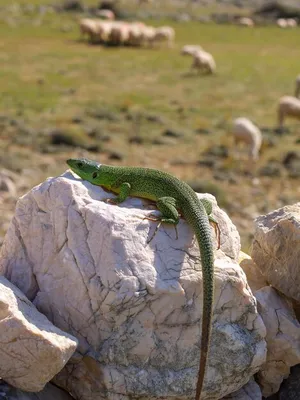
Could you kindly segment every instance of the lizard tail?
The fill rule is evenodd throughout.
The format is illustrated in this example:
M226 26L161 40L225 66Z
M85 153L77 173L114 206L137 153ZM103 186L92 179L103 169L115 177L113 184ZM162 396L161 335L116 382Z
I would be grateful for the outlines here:
M200 348L201 352L195 400L200 400L202 389L203 387L210 341L212 317L213 311L214 287L214 264L213 247L209 222L205 214L200 217L202 218L197 218L193 225L195 230L197 240L199 245L202 265L203 287L203 306L202 323L201 346Z

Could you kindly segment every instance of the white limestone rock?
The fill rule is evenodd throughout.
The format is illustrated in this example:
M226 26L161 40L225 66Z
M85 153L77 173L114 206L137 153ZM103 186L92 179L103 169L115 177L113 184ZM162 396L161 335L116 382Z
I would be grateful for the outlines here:
M239 264L243 270L246 275L247 279L247 281L253 293L255 294L255 291L261 289L262 287L269 286L268 282L266 280L259 269L256 264L249 255L241 251L239 257Z
M262 394L259 386L252 377L247 384L237 391L223 398L222 400L262 400Z
M183 219L178 226L178 241L173 226L163 225L150 244L145 244L157 224L141 218L154 212L146 208L149 202L136 198L129 198L119 206L110 205L100 200L114 196L68 172L57 178L51 178L33 189L19 200L14 218L1 249L0 260L0 271L19 287L55 325L77 337L79 341L78 351L63 370L55 377L55 382L68 390L76 399L89 400L141 397L186 398L194 395L199 362L199 350L202 309L202 274L198 260L199 252L192 230ZM226 214L218 208L214 199L213 215L218 220L221 231L221 249L215 252L215 280L216 284L212 340L204 394L212 400L217 399L242 387L265 361L266 348L264 324L256 309L256 302L247 284L245 275L237 263L240 247L238 232ZM212 195L200 195L212 199Z
M292 298L299 302L300 300L300 248L299 244L300 230L300 202L293 205L283 207L266 215L259 216L256 220L256 228L251 256L261 271L265 278L270 284L288 297Z
M46 383L52 379L64 366L76 348L77 340L69 334L63 332L52 324L45 316L38 312L34 306L25 296L22 292L4 277L0 275L0 377L12 385L23 390L30 391L38 391L42 390Z
M255 292L255 295L258 302L258 309L267 329L267 334L266 338L267 344L267 358L266 362L261 368L258 374L259 383L262 389L263 396L267 397L278 391L283 380L288 377L290 371L290 367L300 363L300 325L296 318L292 308L291 302L283 296L280 296L274 288L269 287L265 287Z

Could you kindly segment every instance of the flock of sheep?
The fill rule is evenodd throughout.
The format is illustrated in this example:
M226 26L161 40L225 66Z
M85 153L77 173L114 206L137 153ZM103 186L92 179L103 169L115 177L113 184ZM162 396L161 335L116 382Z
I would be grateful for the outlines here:
M166 41L169 46L172 46L175 36L175 32L173 28L169 26L156 27L149 26L141 22L129 22L121 21L84 18L80 20L79 25L82 36L88 36L91 43L100 43L108 45L122 45L135 46L152 45L157 42Z
M156 28L145 24L142 22L133 22L115 21L113 13L109 10L102 10L101 19L96 20L87 18L81 19L79 23L81 34L88 36L91 42L99 42L105 44L139 46L146 45L152 45L156 42L166 41L168 46L172 46L175 38L175 32L173 28L169 26L164 26ZM253 122L246 118L242 117L233 121L232 133L236 146L241 142L247 146L249 160L257 161L262 143L262 135L260 130ZM216 72L216 64L213 56L198 45L185 45L181 50L181 55L188 55L193 57L193 61L191 66L191 70L195 69L201 72L212 74ZM278 108L278 120L279 128L282 129L284 120L288 116L300 119L300 99L298 99L300 92L300 74L296 79L296 85L295 96L284 96L279 99ZM297 21L293 19L277 19L277 25L281 27L292 27L297 26ZM249 18L243 17L237 22L241 25L248 26L254 26L254 22Z
M117 21L113 20L113 14L106 14L106 20L100 19L94 19L84 18L79 21L80 32L83 37L87 36L92 43L99 43L111 45L121 45L138 46L147 45L151 46L155 43L165 41L169 47L173 46L175 36L175 32L173 28L169 26L155 27L149 26L141 22L131 22ZM193 45L185 45L180 53L183 55L189 55L193 57L193 62L190 69L195 69L201 72L214 73L216 69L216 64L212 55L206 51L201 46Z

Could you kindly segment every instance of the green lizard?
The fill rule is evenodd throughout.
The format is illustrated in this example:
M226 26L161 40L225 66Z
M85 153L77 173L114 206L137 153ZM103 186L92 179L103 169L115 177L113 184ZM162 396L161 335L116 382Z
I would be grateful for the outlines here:
M203 283L203 313L202 322L201 353L195 399L199 400L201 395L205 373L211 333L211 327L214 292L214 262L213 247L209 222L217 223L211 215L212 207L211 202L207 200L199 200L195 192L189 185L168 173L155 169L136 167L121 167L104 165L87 159L68 159L67 163L73 172L91 183L102 187L117 194L110 202L117 204L122 202L129 196L145 198L156 202L156 206L162 215L159 219L149 218L148 219L177 225L180 217L178 210L192 228L196 236L199 245L202 263Z

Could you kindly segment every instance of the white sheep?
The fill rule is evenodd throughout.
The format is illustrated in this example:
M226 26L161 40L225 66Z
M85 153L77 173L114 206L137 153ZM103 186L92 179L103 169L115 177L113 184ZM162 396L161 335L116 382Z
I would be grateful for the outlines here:
M193 52L192 57L193 55L193 62L191 66L191 70L196 69L200 72L205 71L211 74L215 72L216 68L216 64L214 59L212 55L211 54L207 52L202 50L198 50L198 51Z
M292 96L284 96L279 99L278 108L277 113L278 111L278 119L279 127L282 128L285 117L291 117L295 118L300 119L300 99L297 98Z
M111 32L114 26L119 23L116 21L107 21L99 20L97 24L97 36L99 40L103 43L109 43L110 39Z
M163 26L155 29L155 33L152 39L152 43L156 42L167 41L169 47L171 47L173 44L175 36L175 32L173 28L169 26Z
M286 20L287 26L292 28L297 27L297 20L293 18L289 18L287 19Z
M259 156L259 151L261 147L262 141L262 136L261 132L257 126L253 124L250 120L246 118L241 117L234 120L233 123L232 132L236 147L240 143L245 143L248 147L248 156L250 160L257 161Z
M145 25L144 23L140 22L136 21L138 22L132 22L129 26L129 35L128 44L134 46L141 46L145 44L152 45L155 39L156 30L157 29L152 26Z
M278 18L280 19L277 19L276 23L278 27L279 26L281 28L286 28L288 26L287 23L286 19L282 18Z
M143 38L142 29L144 29L144 27L137 23L131 23L129 27L128 36L128 44L132 46L140 46L142 43Z
M147 45L151 45L153 42L155 35L155 28L152 26L143 26L145 27L141 27L142 36L141 39L142 43Z
M87 18L86 18L79 20L79 25L81 34L84 38L85 35L87 35L91 41L94 40L97 35L98 31L98 22L95 20Z
M184 45L181 50L181 54L184 55L192 55L199 50L203 50L203 48L199 45Z
M124 22L120 22L118 23L114 23L111 28L108 40L108 42L117 45L123 45L127 43L129 38L129 33L130 27L129 29L129 24Z
M115 15L113 11L108 9L102 9L97 11L97 16L100 18L107 20L113 20L115 19Z
M251 18L247 17L241 17L240 19L239 17L238 24L242 26L252 27L254 26L254 22Z
M295 87L296 85L295 92L295 97L299 98L297 97L299 97L300 89L300 74L296 77L295 84L296 84Z

